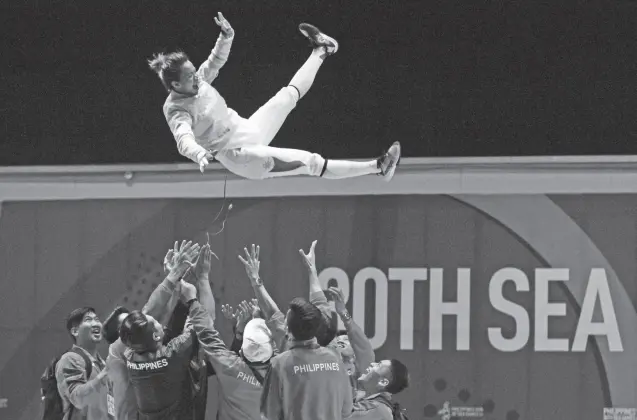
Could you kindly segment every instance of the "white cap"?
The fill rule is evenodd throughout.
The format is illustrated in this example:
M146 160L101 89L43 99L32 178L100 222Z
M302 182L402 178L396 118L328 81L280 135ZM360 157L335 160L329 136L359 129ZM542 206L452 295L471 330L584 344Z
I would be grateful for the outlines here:
M271 358L273 354L272 335L264 320L260 318L255 318L248 322L244 330L243 336L242 353L247 360L253 362L265 362Z

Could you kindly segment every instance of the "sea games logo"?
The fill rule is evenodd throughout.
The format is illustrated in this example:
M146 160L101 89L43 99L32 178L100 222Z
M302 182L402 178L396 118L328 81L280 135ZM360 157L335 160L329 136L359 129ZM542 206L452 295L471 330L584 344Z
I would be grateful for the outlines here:
M603 420L637 420L637 408L604 408L603 415L604 413Z
M480 418L484 416L484 407L452 407L448 401L445 401L442 409L438 411L438 415L440 416L441 420L450 420L453 418Z

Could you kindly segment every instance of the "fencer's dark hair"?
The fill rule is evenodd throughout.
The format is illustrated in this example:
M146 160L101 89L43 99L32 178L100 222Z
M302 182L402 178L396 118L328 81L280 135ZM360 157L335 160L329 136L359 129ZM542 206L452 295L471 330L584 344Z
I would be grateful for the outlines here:
M332 313L328 315L329 314L322 313L321 320L316 335L318 344L324 347L328 345L334 340L337 334L338 326L338 318L336 313L333 310Z
M113 344L117 340L119 336L119 326L118 318L123 314L127 314L131 312L124 307L118 305L114 310L106 319L103 324L103 335L105 339L109 344Z
M385 391L392 394L396 394L402 391L408 387L410 379L407 367L401 362L395 359L390 359L391 367L391 379L389 383L385 388Z
M189 60L187 54L179 50L178 51L167 53L155 53L152 58L148 60L149 67L156 73L157 73L163 85L169 93L172 89L172 82L179 81L181 72L182 65Z
M319 309L313 304L303 298L297 297L291 301L289 305L290 313L287 320L288 330L296 340L308 340L315 337L322 319L322 315Z
M145 314L138 310L135 310L126 317L122 323L119 330L119 334L122 341L126 346L133 348L136 352L141 353L152 350L151 346L153 345L153 328Z
M66 322L66 328L75 343L76 339L71 333L71 329L79 327L82 322L85 316L90 313L96 314L95 308L90 307L82 307L73 310L67 317Z

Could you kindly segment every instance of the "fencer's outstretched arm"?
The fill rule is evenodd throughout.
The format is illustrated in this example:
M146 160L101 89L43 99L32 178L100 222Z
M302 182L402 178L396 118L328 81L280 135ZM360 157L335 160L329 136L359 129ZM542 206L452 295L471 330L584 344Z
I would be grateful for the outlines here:
M197 143L195 137L192 127L193 123L192 117L189 112L179 106L173 105L165 105L164 110L167 122L176 141L178 152L183 156L191 160L196 163L199 163L201 157L206 155L206 149Z
M218 75L220 70L227 61L229 56L231 47L234 37L234 31L229 23L220 12L215 19L215 23L221 28L221 33L218 38L215 46L212 50L207 60L202 63L198 70L198 76L209 84L213 82Z

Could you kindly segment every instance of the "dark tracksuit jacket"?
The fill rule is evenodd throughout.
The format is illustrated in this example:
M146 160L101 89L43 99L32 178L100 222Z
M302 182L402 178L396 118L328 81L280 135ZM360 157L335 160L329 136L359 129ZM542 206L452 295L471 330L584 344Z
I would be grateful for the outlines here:
M186 397L184 386L189 378L189 365L194 355L193 342L195 336L191 330L187 329L184 333L175 338L154 353L138 354L129 349L124 352L124 357L131 384L135 394L140 420L192 420L193 414L191 403ZM208 315L198 303L194 301L189 311L190 315L197 312Z
M190 316L192 325L197 335L201 348L205 353L217 376L220 388L217 420L261 420L259 406L263 387L255 375L255 370L260 376L265 377L269 363L255 364L250 365L238 354L228 349L215 329L212 320L203 307L196 302L192 304Z
M353 404L352 391L347 373L344 367L339 353L332 349L319 346L315 339L300 342L290 341L288 350L273 358L265 380L261 403L261 414L268 420L338 420L351 415Z

